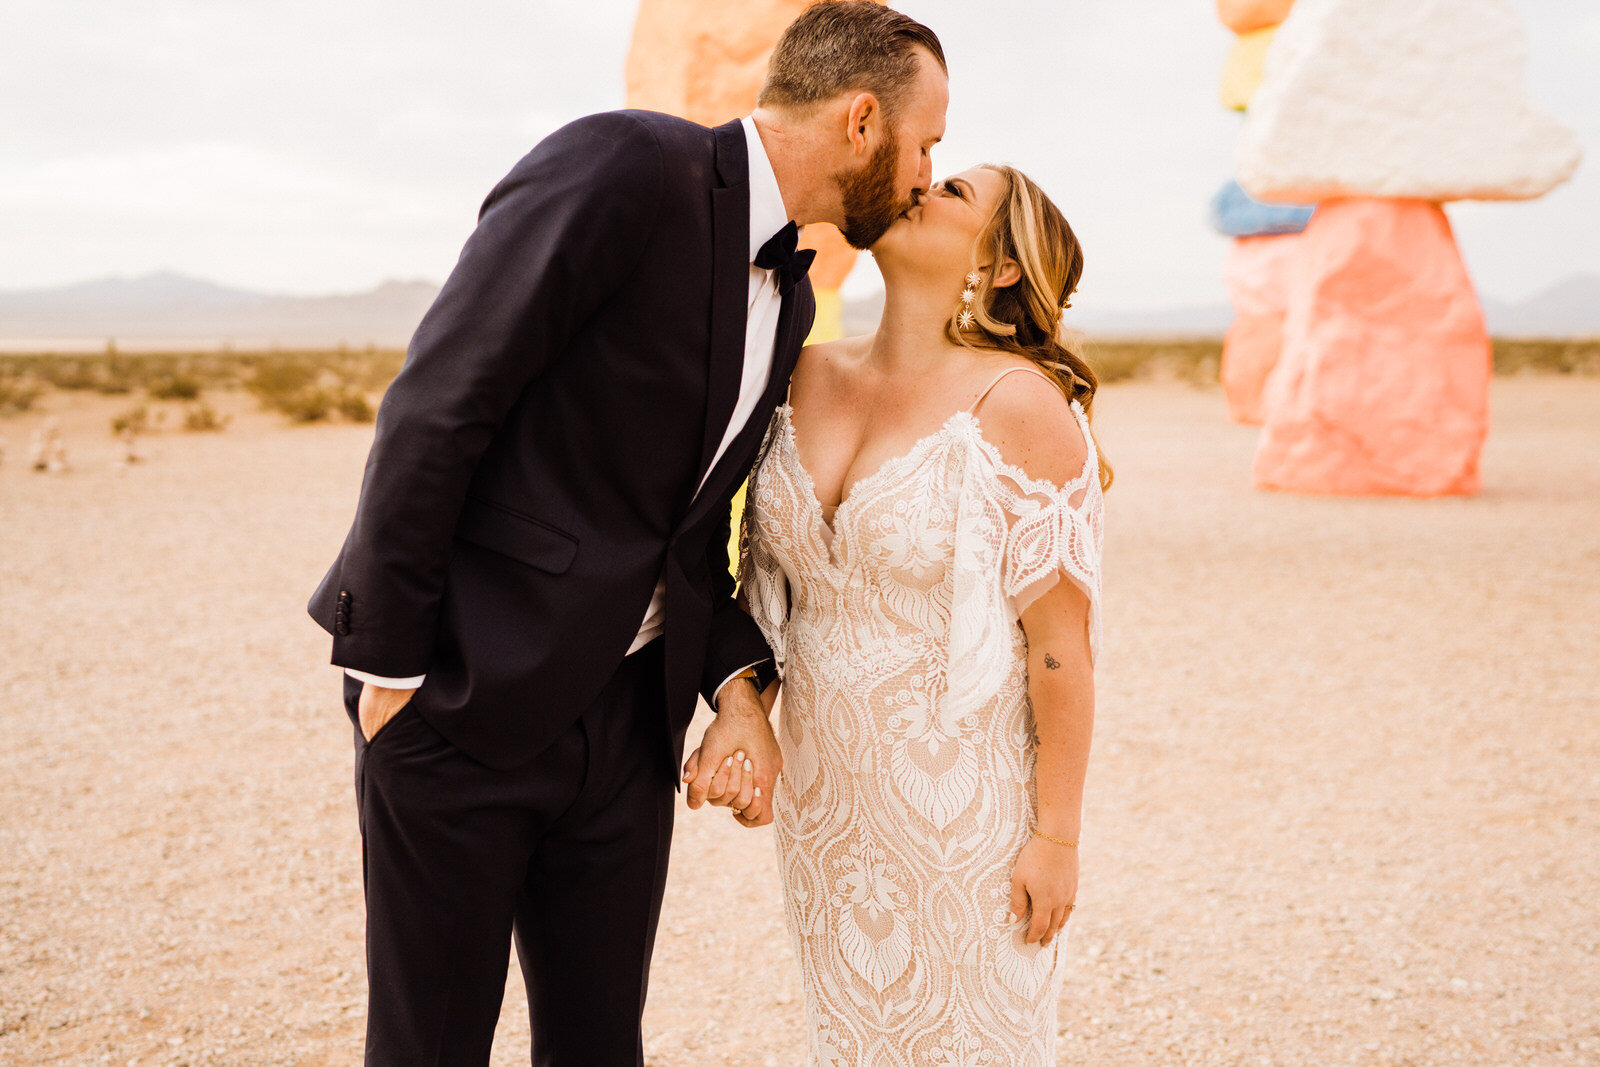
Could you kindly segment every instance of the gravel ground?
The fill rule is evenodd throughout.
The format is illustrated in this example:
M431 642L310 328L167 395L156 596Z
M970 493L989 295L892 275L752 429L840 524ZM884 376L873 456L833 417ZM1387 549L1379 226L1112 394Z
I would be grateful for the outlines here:
M1108 498L1107 627L1071 966L1061 1002L1063 1064L1600 1064L1600 458L1600 380L1498 379L1484 493L1467 501L1309 499L1256 493L1247 486L1254 431L1227 424L1218 392L1155 382L1107 387L1098 430L1119 478ZM238 416L224 434L151 436L148 461L117 471L106 419L124 402L60 393L0 427L10 446L0 470L0 974L0 1064L346 1064L359 1061L364 1005L360 879L348 729L325 639L301 609L348 523L370 427L285 428L238 397L216 399ZM646 1030L651 1065L802 1063L802 998L784 933L769 832L739 830L726 815L681 814ZM27 471L24 444L43 413L60 416L75 469L59 476ZM495 1063L526 1063L527 1023L513 964Z

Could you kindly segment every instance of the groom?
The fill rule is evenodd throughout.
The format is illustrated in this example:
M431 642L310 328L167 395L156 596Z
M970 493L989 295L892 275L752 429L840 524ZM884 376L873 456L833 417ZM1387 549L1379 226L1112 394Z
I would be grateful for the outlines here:
M715 708L690 798L733 806L726 759L742 751L763 794L737 816L746 825L765 825L781 759L759 697L774 668L758 629L735 605L726 551L731 496L747 472L814 316L807 252L795 252L796 223L835 222L858 248L872 243L930 184L929 149L942 136L948 83L938 38L913 20L866 0L832 0L807 8L777 43L755 115L712 130L654 112L617 112L582 118L545 139L492 190L457 266L414 336L405 365L383 400L352 529L308 609L333 638L333 662L346 669L345 707L356 727L356 786L367 903L368 1064L487 1064L513 937L527 984L535 1064L642 1065L639 1028L671 837L676 771L698 692Z

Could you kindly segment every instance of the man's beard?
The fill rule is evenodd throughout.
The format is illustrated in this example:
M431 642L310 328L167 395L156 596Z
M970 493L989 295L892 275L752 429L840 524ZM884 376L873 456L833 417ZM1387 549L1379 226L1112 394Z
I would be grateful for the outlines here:
M903 212L914 204L898 202L895 195L895 167L899 152L899 135L891 133L880 145L863 167L856 171L833 176L841 189L845 219L841 232L847 243L857 249L865 249L877 242Z

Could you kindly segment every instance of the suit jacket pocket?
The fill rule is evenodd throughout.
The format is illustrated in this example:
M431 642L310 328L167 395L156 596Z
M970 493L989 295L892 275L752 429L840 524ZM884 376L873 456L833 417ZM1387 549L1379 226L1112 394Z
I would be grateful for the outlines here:
M573 535L541 521L478 498L469 497L463 506L455 533L457 537L552 574L562 574L569 570L576 554L579 542Z

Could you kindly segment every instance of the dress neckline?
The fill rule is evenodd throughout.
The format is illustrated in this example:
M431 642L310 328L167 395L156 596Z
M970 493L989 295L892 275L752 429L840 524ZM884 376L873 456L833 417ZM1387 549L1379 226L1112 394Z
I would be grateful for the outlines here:
M997 447L983 436L978 414L970 408L955 411L935 430L916 440L905 453L886 458L876 469L856 480L833 508L833 521L829 522L825 516L828 506L822 504L816 490L815 480L801 458L793 418L793 405L787 402L779 405L778 412L784 424L782 434L796 470L801 478L807 503L831 541L839 529L839 517L862 493L863 487L885 475L888 471L920 462L926 452L959 425L968 425L977 445L995 469L1016 484L1022 495L1040 495L1052 497L1070 497L1085 486L1098 470L1098 454L1085 412L1077 399L1068 402L1084 437L1087 450L1083 467L1075 478L1058 486L1046 479L1033 477L1020 467L1005 461Z
M940 441L958 420L966 419L976 424L977 416L971 410L959 410L953 413L936 429L913 442L906 452L886 458L877 468L853 482L841 497L839 504L833 506L833 521L829 522L826 517L827 505L822 504L816 490L815 480L800 455L795 427L792 420L793 406L785 402L779 409L784 422L784 435L795 467L802 478L809 505L815 510L818 520L832 537L838 537L840 515L861 495L863 487L885 475L889 470L916 464L932 446Z

